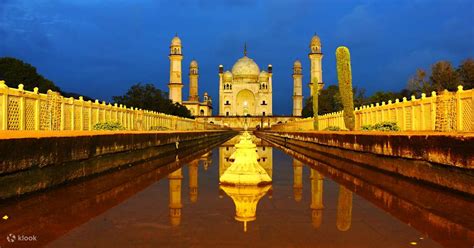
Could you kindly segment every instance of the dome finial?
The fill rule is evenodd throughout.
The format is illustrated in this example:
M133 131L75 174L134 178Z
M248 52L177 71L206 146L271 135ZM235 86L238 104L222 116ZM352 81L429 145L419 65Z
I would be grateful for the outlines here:
M244 56L247 56L247 46L245 41L244 46Z

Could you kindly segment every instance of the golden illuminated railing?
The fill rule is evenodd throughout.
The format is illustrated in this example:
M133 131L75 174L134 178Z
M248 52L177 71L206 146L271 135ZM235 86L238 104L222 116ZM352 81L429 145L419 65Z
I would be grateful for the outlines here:
M45 94L39 93L37 87L32 91L26 91L21 83L17 89L8 87L4 81L0 81L0 130L34 130L38 131L43 130L93 130L93 126L98 123L109 122L117 122L124 126L126 130L138 130L142 131L151 130L195 130L222 129L220 125L208 123L204 120L196 120L169 115L153 111L144 110L117 104L95 101L85 101L81 96L79 99L69 98L65 98L58 93L50 90Z
M356 125L356 129L360 130L363 125L372 125L382 122L396 122L402 131L431 131L435 130L444 131L474 131L474 89L464 90L462 86L458 86L458 90L454 92L445 91L438 95L434 90L429 98L423 93L419 99L412 96L410 100L404 97L401 101L397 99L393 102L391 101L367 105L355 109ZM343 111L340 111L318 116L319 125L319 129L323 130L328 127L335 126L342 129L346 129L343 118ZM296 131L300 130L302 131L313 130L313 118L307 118L272 126L272 130Z

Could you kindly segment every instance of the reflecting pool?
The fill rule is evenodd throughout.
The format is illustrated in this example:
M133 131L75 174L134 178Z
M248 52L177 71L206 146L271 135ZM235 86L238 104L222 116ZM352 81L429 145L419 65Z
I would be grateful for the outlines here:
M166 247L431 247L472 247L473 227L472 198L416 184L410 181L374 171L343 172L323 163L287 150L283 151L254 136L250 137L257 155L259 168L253 169L253 173L260 173L263 183L221 183L220 179L239 157L234 156L241 137L237 136L217 147L161 166L159 161L151 161L57 188L0 204L0 214L10 216L0 224L1 247ZM37 242L9 242L4 238L11 232L37 236ZM253 156L248 153L239 156Z

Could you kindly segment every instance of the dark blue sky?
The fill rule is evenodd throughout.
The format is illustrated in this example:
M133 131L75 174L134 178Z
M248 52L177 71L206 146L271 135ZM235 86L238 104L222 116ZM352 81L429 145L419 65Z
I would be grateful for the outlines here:
M217 102L218 98L218 65L222 64L229 70L235 61L242 56L243 44L247 42L250 56L264 69L271 63L274 69L274 114L290 114L292 106L292 63L297 58L303 62L304 84L304 96L308 95L309 68L308 47L312 34L317 33L323 42L323 79L327 85L336 84L335 53L336 46L345 45L352 51L353 85L366 88L369 94L377 90L401 90L417 68L429 68L431 64L439 60L449 60L456 66L465 58L474 56L474 0L383 0L361 1L326 0L322 1L290 0L257 1L252 0L188 1L171 0L167 1L144 0L0 0L0 56L11 56L19 58L37 67L39 72L67 91L72 91L103 100L110 100L111 96L123 94L135 82L152 82L159 88L167 90L169 75L168 46L175 32L182 38L184 55L183 68L186 76L190 61L194 58L199 61L200 71L199 91L201 95L206 90ZM188 77L184 76L184 94L187 99Z

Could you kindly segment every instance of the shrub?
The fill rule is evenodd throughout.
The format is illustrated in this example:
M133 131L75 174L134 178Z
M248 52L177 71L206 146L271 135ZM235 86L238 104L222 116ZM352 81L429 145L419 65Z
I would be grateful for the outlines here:
M391 122L387 121L385 122L381 122L374 125L365 125L361 126L361 130L366 131L372 131L370 130L379 131L400 131L400 129L397 124L396 122Z
M368 131L372 130L375 128L371 125L363 125L362 127L361 125L361 130Z
M325 128L324 131L341 131L341 128L337 126L329 126Z
M97 123L93 126L93 130L109 130L114 131L121 130L125 130L125 128L118 122L105 122L101 123Z
M399 131L400 129L397 124L396 122L390 122L386 121L388 122L383 122L375 124L373 128L378 131Z

